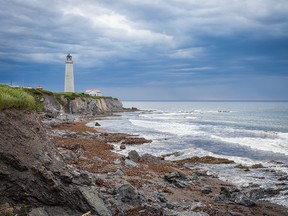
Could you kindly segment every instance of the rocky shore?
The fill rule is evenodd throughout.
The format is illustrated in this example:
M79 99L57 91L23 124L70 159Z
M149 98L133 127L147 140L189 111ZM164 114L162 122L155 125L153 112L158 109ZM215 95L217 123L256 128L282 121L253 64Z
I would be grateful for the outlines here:
M7 110L0 113L0 211L0 215L28 215L32 216L83 215L176 215L288 215L287 208L259 200L256 196L250 195L232 185L222 181L204 171L186 166L187 163L205 163L209 164L222 163L234 163L228 160L210 157L197 157L176 162L166 161L165 156L157 157L148 154L140 155L135 151L130 151L127 157L113 152L114 143L120 144L124 149L126 145L138 145L152 141L136 136L127 134L103 132L86 126L86 122L80 115L75 122L71 116L63 121L45 120L44 126L39 116L33 112L13 110Z

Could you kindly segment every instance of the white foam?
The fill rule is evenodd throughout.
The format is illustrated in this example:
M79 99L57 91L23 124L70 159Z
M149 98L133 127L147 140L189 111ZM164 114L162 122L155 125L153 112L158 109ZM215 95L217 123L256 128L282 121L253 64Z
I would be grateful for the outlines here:
M195 135L201 133L201 131L199 131L199 127L195 125L189 125L172 122L167 123L165 122L150 121L140 120L130 119L130 122L134 125L142 127L156 130L156 131L168 133L180 136L191 135Z
M288 141L288 133L282 133L278 132L277 134L279 137Z
M249 147L253 149L261 150L266 151L271 151L271 152L283 154L288 155L288 142L282 139L261 138L257 137L223 137L212 135L210 136L214 138L229 143L237 144Z

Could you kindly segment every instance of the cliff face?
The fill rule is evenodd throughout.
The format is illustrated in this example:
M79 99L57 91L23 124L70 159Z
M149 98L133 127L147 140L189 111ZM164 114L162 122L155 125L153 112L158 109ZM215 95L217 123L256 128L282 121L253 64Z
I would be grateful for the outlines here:
M54 95L50 95L44 94L43 101L44 108L44 112L48 115L52 117L56 117L61 113L74 114L89 115L93 115L105 113L116 112L123 111L123 107L122 103L118 99L110 98L102 98L96 99L87 97L83 98L79 97L76 97L72 99L61 96L57 99Z
M89 176L84 173L75 173L66 166L61 156L47 137L46 133L39 120L39 116L34 112L30 111L8 110L0 111L0 206L7 204L15 206L20 205L19 207L27 206L27 210L22 208L21 216L26 211L31 211L31 216L38 215L82 215L78 212L85 212L89 210L95 211L99 215L111 215L105 207L102 200L98 196L97 191L93 190L89 187L92 183ZM91 199L87 198L87 191L98 199L91 205ZM38 207L42 206L51 206L44 209ZM97 212L101 209L101 213Z

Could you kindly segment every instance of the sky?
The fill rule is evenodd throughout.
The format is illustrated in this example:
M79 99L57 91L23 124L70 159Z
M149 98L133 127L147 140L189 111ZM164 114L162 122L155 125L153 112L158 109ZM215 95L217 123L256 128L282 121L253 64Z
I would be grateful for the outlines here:
M36 87L40 84L45 89L58 92L64 92L65 60L68 53L73 55L75 83L75 89L79 92L94 88L101 89L104 95L116 97L122 100L288 100L288 0L147 0L143 1L135 0L48 0L0 0L0 83Z

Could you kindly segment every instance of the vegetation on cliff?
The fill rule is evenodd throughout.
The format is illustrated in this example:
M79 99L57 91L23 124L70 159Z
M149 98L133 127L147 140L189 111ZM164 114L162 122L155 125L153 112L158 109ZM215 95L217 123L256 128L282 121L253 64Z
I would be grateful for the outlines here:
M55 93L50 91L39 89L17 88L4 85L0 85L0 110L11 108L22 109L28 109L35 110L38 112L42 112L44 108L43 102L44 98L44 95L53 95L56 99L59 104L63 106L66 102L62 99L76 100L74 99L79 98L84 102L86 98L99 99L110 99L119 100L115 98L103 96L91 96L87 94L83 93L73 93L67 92Z
M36 109L36 104L35 99L33 96L19 88L14 88L4 85L0 85L0 110L11 108L24 109Z

